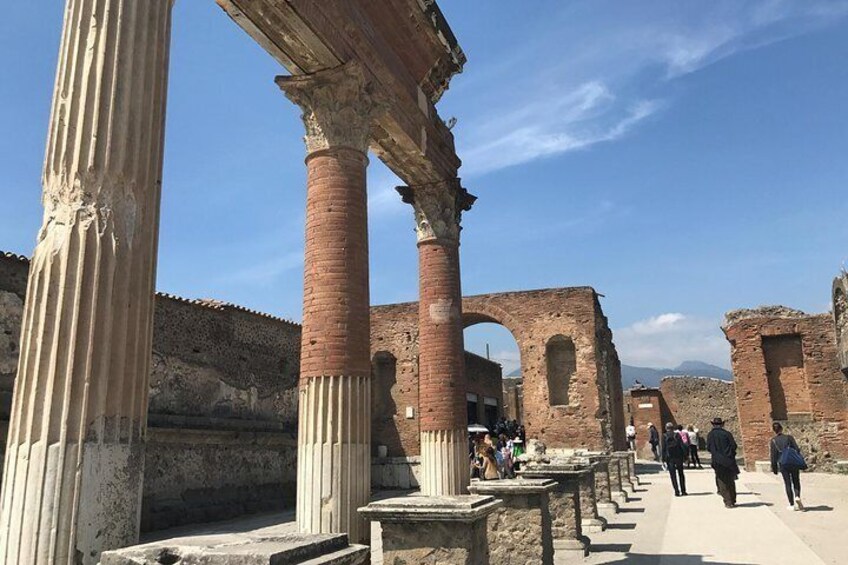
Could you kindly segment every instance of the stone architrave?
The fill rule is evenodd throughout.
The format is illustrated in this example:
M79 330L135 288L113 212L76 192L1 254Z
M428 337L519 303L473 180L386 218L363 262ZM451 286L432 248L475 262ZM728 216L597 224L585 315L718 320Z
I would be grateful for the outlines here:
M521 478L512 480L486 481L472 481L469 489L472 494L492 496L503 501L503 506L489 515L487 528L490 557L489 565L507 565L533 563L543 565L552 565L554 557L552 529L552 520L550 512L550 492L558 486L555 481L548 479L530 479Z
M297 521L301 533L348 533L354 543L369 539L369 527L356 510L368 502L370 494L370 370L368 250L366 176L368 143L374 118L380 107L360 64L353 62L309 75L277 77L276 82L287 96L304 110L302 117L306 130L307 199L304 274L304 297L299 394Z
M549 494L550 511L552 518L552 531L555 553L559 555L582 557L588 555L590 546L590 539L583 535L580 494L580 486L584 476L589 474L589 470L575 470L572 464L552 463L529 463L519 472L522 478L533 479L547 479L556 481L557 485Z
M500 508L503 503L491 496L468 495L464 496L412 496L389 499L372 503L359 510L368 520L381 523L383 562L387 564L444 565L489 565L490 559L487 531L487 517Z
M7 565L42 564L95 565L104 550L130 545L138 540L143 477L152 335L152 319L161 185L172 0L128 2L121 0L67 0L43 175L43 222L32 258L5 464L0 515L0 563Z
M397 187L404 201L414 207L419 254L419 379L422 494L436 496L465 494L470 480L467 452L467 414L465 396L464 353L459 249L461 213L470 209L475 199L460 184L459 178L446 181L407 187Z

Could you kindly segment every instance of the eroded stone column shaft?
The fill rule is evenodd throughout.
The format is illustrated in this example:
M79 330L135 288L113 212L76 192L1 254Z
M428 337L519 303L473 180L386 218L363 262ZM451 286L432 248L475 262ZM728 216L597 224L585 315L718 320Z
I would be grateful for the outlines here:
M362 69L352 62L343 66L307 76L276 78L286 95L304 109L303 119L307 130L307 199L303 321L301 353L298 453L297 520L301 533L348 533L353 543L369 539L368 524L356 511L369 503L370 488L370 344L366 176L368 139L374 107Z
M421 490L424 495L440 496L466 493L470 479L467 449L467 426L466 395L459 250L460 217L463 210L469 210L474 200L460 185L457 178L446 182L399 188L404 200L414 206L417 228L419 257L419 406L421 433Z
M0 564L96 564L101 551L137 543L142 486L156 255L172 1L67 0L43 178L44 218L31 264L4 473L0 517Z

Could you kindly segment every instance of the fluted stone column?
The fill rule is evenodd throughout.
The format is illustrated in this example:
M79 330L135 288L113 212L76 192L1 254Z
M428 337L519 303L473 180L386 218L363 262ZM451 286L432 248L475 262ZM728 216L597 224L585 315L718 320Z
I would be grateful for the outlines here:
M142 486L164 126L172 0L123 1L119 0L67 0L43 177L44 219L32 259L2 488L2 514L0 518L0 563L7 564L96 564L101 551L137 542Z
M375 104L361 66L353 62L348 64L306 76L279 77L275 80L290 99L302 107L306 131L307 197L304 293L299 410L297 516L301 533L348 533L352 542L369 539L367 523L356 511L368 503L370 495L370 354L367 207L366 188L367 149Z
M464 370L463 326L461 309L462 297L460 279L459 243L461 213L470 209L475 199L460 185L459 178L444 182L397 188L404 200L414 206L419 254L419 397L421 456L421 493L433 496L465 494L470 480L467 440L466 384Z

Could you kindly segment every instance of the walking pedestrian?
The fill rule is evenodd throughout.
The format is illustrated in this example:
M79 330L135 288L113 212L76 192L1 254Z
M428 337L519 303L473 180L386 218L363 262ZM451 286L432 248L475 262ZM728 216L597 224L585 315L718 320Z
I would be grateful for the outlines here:
M690 465L690 459L689 438L688 433L684 429L682 425L678 424L676 428L676 433L679 437L683 448L684 454L684 461L688 468Z
M662 439L662 455L663 461L667 466L670 475L673 488L676 496L687 496L686 486L684 472L684 461L686 452L680 436L676 431L672 423L667 423L665 427L665 433Z
M739 474L739 469L736 461L737 445L731 433L723 428L724 422L719 416L711 421L713 428L707 436L707 449L710 453L712 461L711 465L714 470L718 492L722 497L726 508L734 508L737 496L735 482Z
M803 511L804 509L801 498L800 471L808 468L793 436L789 434L783 434L783 426L775 421L772 426L775 435L770 442L770 456L772 473L778 474L778 470L783 478L790 511Z
M652 423L648 423L649 438L649 442L651 446L651 450L655 461L660 461L660 456L658 451L658 447L660 442L659 434L657 429Z
M629 425L626 428L626 437L630 451L635 452L636 450L636 442L637 432L632 420L631 420Z
M482 464L478 464L478 469L480 469L481 479L484 480L495 480L500 479L498 465L495 455L495 449L490 446L483 448Z
M690 461L693 466L697 466L698 469L703 469L699 455L699 430L691 425L689 425L686 432L689 438Z

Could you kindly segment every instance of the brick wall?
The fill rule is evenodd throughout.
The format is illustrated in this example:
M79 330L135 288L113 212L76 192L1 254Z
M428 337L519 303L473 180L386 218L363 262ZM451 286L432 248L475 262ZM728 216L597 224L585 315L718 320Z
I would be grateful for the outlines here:
M615 429L623 436L623 422L618 416L621 412L620 365L605 318L593 289L585 287L490 294L463 298L463 316L466 327L480 322L494 322L505 326L516 339L521 357L522 388L527 436L540 439L553 448L581 447L592 449L608 449L617 441L617 448L623 447L623 439L616 440ZM385 351L397 358L397 404L415 400L417 377L417 304L405 304L373 307L371 315L372 359L377 352ZM576 369L569 379L568 405L551 404L548 386L546 348L552 338L568 338L574 344ZM417 427L414 421L395 418L374 427L374 444L380 441L406 455L419 455Z
M773 420L781 421L788 432L796 436L811 466L828 470L836 460L848 458L848 389L839 365L833 316L827 314L811 315L784 307L764 307L756 310L741 310L728 313L724 330L731 346L741 433L746 455L746 467L753 469L755 461L768 459L768 444Z
M498 403L495 407L497 418L503 417L504 411L502 380L502 367L497 363L469 352L465 352L466 389L468 394L477 395L477 409L476 422L487 426L485 411L485 399L493 399Z
M658 433L662 434L664 424L669 418L667 409L664 409L661 391L657 388L645 388L641 389L632 389L628 390L629 406L628 412L637 432L637 456L643 459L652 459L652 453L649 443L649 424L653 424L657 429Z

